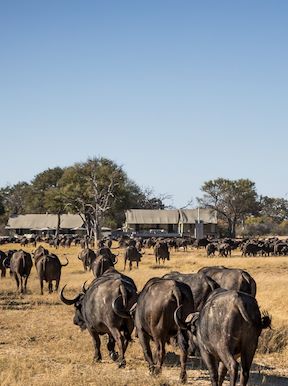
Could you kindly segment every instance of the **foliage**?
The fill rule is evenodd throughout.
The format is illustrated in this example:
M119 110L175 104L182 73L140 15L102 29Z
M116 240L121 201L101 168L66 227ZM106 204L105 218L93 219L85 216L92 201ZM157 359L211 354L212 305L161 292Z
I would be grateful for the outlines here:
M287 200L283 198L274 198L266 196L262 196L261 195L259 204L260 206L260 214L261 216L265 216L270 218L275 222L279 224L285 220L288 220L288 200Z
M248 215L258 211L257 194L255 188L255 183L247 179L231 180L220 178L205 182L201 189L204 194L202 198L198 198L198 201L201 206L215 210L220 218L221 218L227 223L229 235L235 238L236 225Z

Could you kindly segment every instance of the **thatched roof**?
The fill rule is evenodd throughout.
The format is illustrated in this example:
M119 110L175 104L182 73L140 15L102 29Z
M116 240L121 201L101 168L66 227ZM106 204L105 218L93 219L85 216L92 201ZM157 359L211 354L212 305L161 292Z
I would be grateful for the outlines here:
M25 215L11 216L8 221L7 228L14 229L22 229L41 230L56 229L58 220L57 215L53 214L27 214ZM60 228L65 229L71 229L78 228L83 226L83 222L80 216L76 214L62 214L61 219Z

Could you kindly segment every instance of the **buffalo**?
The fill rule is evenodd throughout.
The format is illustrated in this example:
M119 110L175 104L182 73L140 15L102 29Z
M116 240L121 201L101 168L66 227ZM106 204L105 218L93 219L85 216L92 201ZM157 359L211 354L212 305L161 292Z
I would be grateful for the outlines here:
M4 262L5 267L10 267L10 271L14 277L17 285L17 289L19 292L19 284L20 286L20 293L27 293L27 283L33 264L32 259L30 253L26 252L22 250L20 250L13 253L11 257L7 257ZM22 283L24 278L24 284Z
M96 255L97 255L96 259L92 262L91 269L93 273L93 274L96 278L100 276L107 270L112 267L113 267L117 264L118 260L116 255L112 253L108 247L104 247L99 250Z
M186 284L190 287L194 301L194 305L195 311L200 311L203 307L207 299L212 292L219 287L217 283L212 279L202 273L185 274L177 272L172 272L163 276L164 279L171 279L176 280L182 282Z
M164 241L158 241L155 246L154 248L154 252L156 263L156 264L159 263L160 265L160 259L162 259L164 265L165 259L170 260L170 254L169 250L168 243Z
M94 361L100 361L102 357L100 350L100 340L99 335L107 334L109 339L107 346L110 356L114 360L118 360L118 355L115 351L115 342L116 342L120 353L119 358L119 367L125 367L125 352L128 344L131 339L131 334L134 327L134 323L131 316L132 308L135 304L137 300L137 289L132 279L126 276L121 274L111 267L101 276L93 280L87 291L84 284L82 291L73 299L67 299L64 295L64 286L61 292L60 299L67 305L74 305L75 309L74 324L78 325L82 330L88 330L92 338L95 350Z
M66 259L67 263L63 264L62 265L57 255L51 253L47 252L49 251L40 246L34 253L34 260L40 283L41 296L43 293L43 283L44 281L48 282L48 289L49 293L53 293L53 286L52 282L55 281L55 291L57 291L59 287L59 284L61 276L61 271L63 266L67 266L69 262L67 258Z
M194 335L196 343L199 348L202 357L209 371L212 386L222 386L227 370L230 377L230 386L235 386L237 378L238 368L237 358L241 357L241 371L240 382L241 386L246 386L248 381L250 369L258 343L258 339L262 330L271 326L271 318L267 315L261 316L257 302L255 298L245 293L232 290L228 291L222 289L215 291L199 313L192 314L187 319L187 324L190 324L190 328Z
M144 253L140 253L134 245L131 245L126 248L126 249L124 257L124 270L126 269L126 265L127 259L129 262L129 270L133 269L132 268L132 262L136 262L137 269L139 267L139 263L143 254Z
M177 337L178 343L181 353L180 357L181 365L180 381L185 382L187 377L186 370L186 365L189 340L184 320L194 309L193 297L189 286L178 281L160 278L153 278L148 281L139 295L136 308L135 317L135 324L139 340L143 350L144 356L149 365L150 373L157 375L161 370L165 354L165 344L171 341L169 340ZM153 359L150 344L151 338L156 345L155 362Z
M249 273L241 269L236 269L228 268L221 266L215 266L211 267L204 267L197 271L203 273L207 276L214 280L220 287L228 290L232 290L241 291L249 294L255 297L256 295L256 283Z
M88 248L84 248L86 249L81 250L78 256L78 259L82 261L83 265L84 271L91 270L91 267L93 262L96 258L96 254L95 253L92 249Z

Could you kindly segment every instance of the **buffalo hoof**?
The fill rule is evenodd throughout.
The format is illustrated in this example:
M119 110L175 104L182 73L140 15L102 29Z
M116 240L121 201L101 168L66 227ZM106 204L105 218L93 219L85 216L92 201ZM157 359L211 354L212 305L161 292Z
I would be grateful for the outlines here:
M117 360L119 356L117 352L113 351L114 352L110 352L110 358L114 361L116 361Z
M123 360L119 362L118 367L119 368L125 368L126 366L126 361L124 358Z
M155 367L154 370L154 375L157 376L161 373L161 368L159 367Z
M150 375L154 375L155 373L155 366L151 365L149 365L149 371Z
M93 359L93 363L98 363L102 361L102 356L100 355L101 356L95 357Z

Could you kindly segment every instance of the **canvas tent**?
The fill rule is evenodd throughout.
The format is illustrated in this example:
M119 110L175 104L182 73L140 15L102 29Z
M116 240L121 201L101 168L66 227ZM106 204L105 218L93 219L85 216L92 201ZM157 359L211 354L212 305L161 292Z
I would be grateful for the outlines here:
M11 233L15 233L19 235L29 233L53 233L57 228L58 220L58 216L55 214L26 214L24 215L11 216L8 221L6 228ZM63 233L72 233L76 230L83 230L83 222L80 216L76 214L62 214L60 218L60 231Z
M217 231L217 219L216 212L208 209L192 209L158 210L131 209L126 212L125 230L135 232L148 232L154 229L162 230L168 233L177 233L180 235L188 235L195 236L195 230L201 228L203 235L215 235Z

